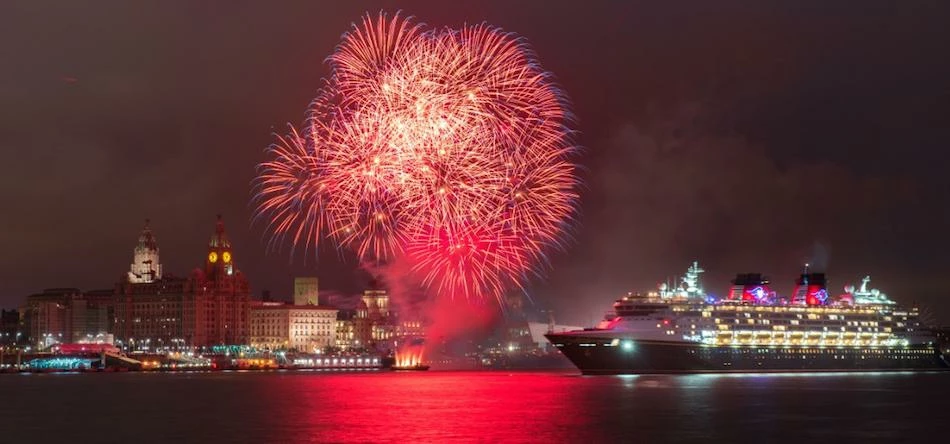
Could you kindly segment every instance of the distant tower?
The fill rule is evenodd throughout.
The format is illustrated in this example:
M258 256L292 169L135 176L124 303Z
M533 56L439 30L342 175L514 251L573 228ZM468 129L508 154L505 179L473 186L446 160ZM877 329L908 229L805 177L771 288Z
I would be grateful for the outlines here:
M139 237L137 245L134 250L133 262L128 273L128 279L130 283L149 283L162 278L162 267L159 260L159 249L155 238L150 228L148 219L146 219L144 227Z
M373 278L370 282L369 289L364 290L362 298L362 302L366 305L369 317L373 319L388 318L390 314L389 309L389 296L387 291L382 287L377 279Z
M318 294L319 294L318 279L317 277L297 277L294 281L294 305L319 305Z
M215 232L212 237L209 243L209 248L206 265L206 274L213 279L219 276L232 276L234 273L232 249L226 233L221 215L217 215L217 219Z

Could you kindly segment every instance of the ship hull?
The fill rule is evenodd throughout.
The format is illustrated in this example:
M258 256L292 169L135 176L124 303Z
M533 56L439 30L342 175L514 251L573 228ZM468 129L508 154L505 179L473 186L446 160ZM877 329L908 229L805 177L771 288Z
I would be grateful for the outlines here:
M607 374L717 373L742 372L863 371L910 371L947 369L947 363L935 347L928 345L886 348L882 347L824 347L738 346L711 346L681 342L622 340L608 336L600 337L587 335L547 334L547 338L585 375Z

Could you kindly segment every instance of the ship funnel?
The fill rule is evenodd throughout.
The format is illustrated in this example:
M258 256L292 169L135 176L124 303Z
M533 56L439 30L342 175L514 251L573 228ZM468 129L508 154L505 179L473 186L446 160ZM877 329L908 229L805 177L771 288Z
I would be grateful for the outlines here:
M806 268L805 272L801 274L799 278L796 282L796 288L792 300L793 304L814 306L815 305L824 305L829 302L826 277L824 273L809 273Z
M732 281L733 285L730 291L729 300L738 300L749 303L769 303L773 298L773 294L769 287L769 280L760 273L742 273L736 275L736 278Z

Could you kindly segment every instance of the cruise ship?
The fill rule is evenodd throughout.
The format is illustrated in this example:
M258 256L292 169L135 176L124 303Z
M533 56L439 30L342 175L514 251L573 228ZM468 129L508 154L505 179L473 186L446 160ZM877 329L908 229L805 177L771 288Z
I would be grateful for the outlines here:
M545 336L585 374L642 374L665 373L827 371L877 371L943 369L949 367L936 342L935 335L920 324L917 308L903 308L878 290L869 288L870 277L865 277L859 288L849 285L840 296L829 296L824 273L809 272L807 264L790 298L779 297L770 289L768 279L757 273L738 274L727 297L719 299L706 295L699 283L700 267L695 261L677 286L661 284L657 291L646 294L628 294L614 303L613 309L596 327L560 333L550 333Z

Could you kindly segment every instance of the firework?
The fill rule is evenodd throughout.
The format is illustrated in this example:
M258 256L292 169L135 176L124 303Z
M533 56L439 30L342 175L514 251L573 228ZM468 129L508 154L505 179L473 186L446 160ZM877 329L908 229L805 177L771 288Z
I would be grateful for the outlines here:
M308 250L326 237L339 247L352 249L363 261L406 260L427 286L452 297L500 297L507 288L518 286L545 263L545 250L560 246L565 229L575 213L577 178L572 159L576 149L571 140L571 116L562 93L521 39L486 25L428 30L406 18L381 16L367 17L347 34L328 60L332 71L318 97L311 103L304 131L292 131L270 147L271 161L261 164L256 184L256 213L266 220L273 242L289 241Z

